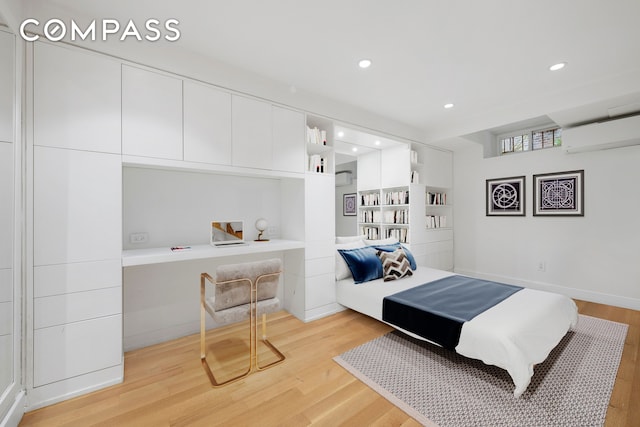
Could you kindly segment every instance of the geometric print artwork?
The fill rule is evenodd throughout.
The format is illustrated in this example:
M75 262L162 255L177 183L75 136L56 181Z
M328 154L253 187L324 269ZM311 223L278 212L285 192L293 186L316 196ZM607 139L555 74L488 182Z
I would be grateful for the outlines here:
M486 181L486 216L525 216L525 205L524 201L525 191L525 176L496 179L490 179Z
M381 261L383 269L383 282L399 279L403 277L412 275L411 265L403 249L399 248L392 252L378 251L377 254Z
M541 216L541 215L554 216L583 216L583 170L548 174L534 175L534 215Z

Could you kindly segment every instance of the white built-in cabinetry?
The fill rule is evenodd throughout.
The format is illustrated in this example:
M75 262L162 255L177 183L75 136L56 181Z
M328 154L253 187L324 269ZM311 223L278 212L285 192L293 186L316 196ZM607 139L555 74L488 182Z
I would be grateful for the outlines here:
M450 152L416 144L411 144L371 152L358 157L358 225L360 233L371 239L380 239L388 237L397 237L400 241L407 243L419 264L447 270L453 269L452 162L452 156ZM442 195L436 202L428 196L433 193L446 194L446 204ZM435 228L433 224L436 216L440 225L440 219L446 226Z
M439 269L452 270L454 266L453 241L454 226L453 219L453 157L452 152L425 146L414 146L421 164L419 171L420 177L425 183L425 211L427 228L426 265Z
M333 123L323 118L307 115L307 126L312 129L317 128L326 134L327 145L322 144L307 143L307 147L311 149L322 147L322 155L326 162L327 171L320 173L313 171L308 171L305 178L304 198L305 238L305 275L304 284L305 306L304 320L309 321L333 313L337 310L335 290L335 175L329 171L334 161L333 144ZM317 151L311 151L307 153L317 153Z
M120 124L120 94L121 78L120 63L106 57L43 43L33 43L33 79L30 85L33 94L32 179L31 183L33 244L30 248L32 270L28 280L32 300L28 365L34 367L28 376L32 405L37 406L75 394L121 381L123 377L122 330L122 275L121 271L122 231L122 172Z
M272 170L299 173L304 173L305 169L305 146L303 141L305 130L305 116L303 113L278 106L272 105L272 121L273 125L272 142L273 146L272 155Z
M141 156L177 160L183 160L182 125L182 116L183 112L182 99L182 79L122 64L122 153L126 155Z
M184 161L198 162L221 165L231 165L232 141L231 94L218 89L212 86L190 81L184 81L183 87L184 103Z

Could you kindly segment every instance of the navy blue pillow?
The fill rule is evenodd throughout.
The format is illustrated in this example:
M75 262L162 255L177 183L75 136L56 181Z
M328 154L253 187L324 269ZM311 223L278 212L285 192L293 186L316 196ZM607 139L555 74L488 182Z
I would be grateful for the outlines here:
M412 270L416 270L417 266L415 259L413 255L409 250L409 249L399 243L383 245L374 246L375 249L387 252L393 252L399 248L403 249L410 264Z
M352 274L354 279L354 283L358 284L364 282L381 278L383 274L382 264L377 255L377 250L372 246L367 246L367 247L352 249L338 249L338 251L344 259Z

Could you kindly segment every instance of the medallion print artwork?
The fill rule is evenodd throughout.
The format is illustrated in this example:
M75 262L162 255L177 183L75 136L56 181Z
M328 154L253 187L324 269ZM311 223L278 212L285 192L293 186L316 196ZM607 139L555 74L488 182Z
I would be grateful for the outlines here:
M524 206L525 176L517 177L495 179L490 179L486 181L486 202L487 206L486 212L487 216L524 216Z

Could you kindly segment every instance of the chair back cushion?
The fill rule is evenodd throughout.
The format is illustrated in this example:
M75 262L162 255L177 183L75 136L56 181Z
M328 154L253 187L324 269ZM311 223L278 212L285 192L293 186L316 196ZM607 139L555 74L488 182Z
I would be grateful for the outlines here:
M249 283L245 281L226 283L221 282L246 278L254 282L262 275L274 273L280 273L282 270L282 263L281 259L276 258L267 260L243 263L222 265L217 268L216 273L215 299L214 308L216 311L250 303L250 288ZM274 275L261 279L257 285L257 299L259 301L276 297L280 274Z

